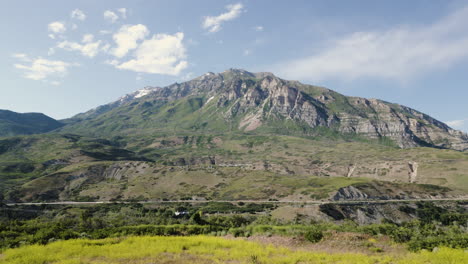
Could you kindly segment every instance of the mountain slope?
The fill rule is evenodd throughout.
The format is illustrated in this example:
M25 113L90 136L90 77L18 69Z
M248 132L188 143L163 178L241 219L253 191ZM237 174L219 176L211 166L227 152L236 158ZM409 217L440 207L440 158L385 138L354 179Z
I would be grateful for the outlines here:
M289 134L309 136L338 133L342 135L355 135L392 142L402 148L425 146L454 149L461 151L468 151L468 136L427 115L407 107L378 100L344 96L326 88L303 84L299 82L283 80L270 73L251 73L243 70L231 69L219 74L208 73L190 81L161 88L146 88L110 104L99 107L86 113L75 116L72 124L62 129L67 132L73 131L95 136L111 135L118 136L134 134L145 135L157 133L190 133L196 131L204 133L222 133L231 132L261 134Z
M74 135L44 134L0 140L0 190L9 201L30 201L79 200L83 201L184 199L189 197L218 200L255 199L304 200L341 198L350 199L371 197L408 198L452 197L468 193L468 153L431 148L399 149L378 144L359 142L346 142L342 140L312 139L289 136L226 135L212 138L200 136L182 137L163 137L150 140L150 145L145 148L122 149L113 141L87 138ZM420 164L413 183L409 183L409 162ZM355 186L339 193L340 188Z
M302 200L329 199L400 199L409 198L456 197L468 194L468 152L458 151L467 149L467 136L424 114L410 108L377 100L345 96L328 89L280 79L270 73L252 73L241 70L229 70L219 74L208 73L193 80L160 88L149 87L123 97L117 101L78 115L68 120L58 133L0 139L0 190L9 201L30 201L79 200L83 201L189 199L225 200L254 199Z
M41 113L18 113L6 110L0 110L0 137L6 136L25 135L35 134L48 132L63 126L63 124L56 120L45 115Z

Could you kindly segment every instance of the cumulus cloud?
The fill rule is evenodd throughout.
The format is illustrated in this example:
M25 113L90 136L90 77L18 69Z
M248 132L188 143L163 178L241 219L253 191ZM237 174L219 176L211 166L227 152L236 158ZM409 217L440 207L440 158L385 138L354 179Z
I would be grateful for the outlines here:
M129 70L141 73L165 74L170 75L177 75L188 66L188 62L185 60L186 56L186 50L182 41L184 37L183 33L180 32L173 35L163 34L156 34L150 39L144 40L135 51L134 58L120 64L116 65L117 68L122 69Z
M335 41L326 48L312 55L280 63L273 69L286 78L311 80L338 79L352 80L365 77L404 80L419 74L449 66L468 57L468 30L465 26L468 22L468 7L455 12L431 25L425 26L404 26L383 31L361 32L355 32Z
M55 34L64 34L62 33L66 32L66 27L64 23L63 22L55 21L56 22L49 23L48 26L48 31L53 33L48 35L50 38L55 39Z
M48 24L48 29L50 32L57 33L64 33L66 31L66 27L64 23L57 21Z
M84 43L88 43L93 42L94 38L95 37L91 34L85 34L82 39L83 44Z
M202 27L212 33L217 32L221 30L221 26L224 22L232 20L238 17L239 17L243 10L243 5L240 3L239 3L231 5L227 5L226 8L228 11L217 16L209 16L205 17L203 22Z
M111 50L111 53L115 56L119 58L124 57L129 51L134 49L138 47L138 42L146 37L149 33L149 32L146 26L141 24L136 25L125 25L120 28L118 32L113 35L113 38L117 45L118 46Z
M24 77L28 79L37 80L44 80L49 77L60 77L66 75L68 71L68 67L77 66L77 64L71 63L66 62L58 60L50 60L44 59L40 57L35 59L31 59L26 56L28 60L29 64L14 64L15 68L25 71Z
M117 14L112 11L108 10L106 10L103 14L105 20L111 23L115 23L118 19L119 18Z
M78 51L84 56L92 58L96 56L99 53L100 49L101 41L99 40L95 42L92 42L93 38L92 35L85 35L83 39L84 44L76 43L78 42L63 41L58 43L56 47L70 51Z
M114 59L112 60L108 60L104 61L104 63L110 65L114 66L118 66L120 63L118 60Z
M86 19L86 16L84 12L78 9L76 9L71 12L70 17L73 19L77 19L83 21Z
M15 53L11 55L12 57L17 59L23 61L27 62L31 60L29 58L26 54L22 53Z

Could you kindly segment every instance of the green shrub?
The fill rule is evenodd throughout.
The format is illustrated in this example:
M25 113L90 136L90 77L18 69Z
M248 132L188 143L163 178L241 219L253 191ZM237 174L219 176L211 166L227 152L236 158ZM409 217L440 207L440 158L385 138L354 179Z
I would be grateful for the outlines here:
M309 241L313 243L317 243L317 242L321 241L324 235L322 230L318 228L313 228L311 229L305 233L305 238Z

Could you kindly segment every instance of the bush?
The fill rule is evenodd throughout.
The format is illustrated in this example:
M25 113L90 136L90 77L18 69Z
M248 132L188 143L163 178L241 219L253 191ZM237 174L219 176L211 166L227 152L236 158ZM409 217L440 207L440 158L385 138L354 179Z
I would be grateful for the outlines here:
M314 228L312 229L311 229L305 233L305 238L309 241L313 243L316 243L323 239L323 231L318 228Z

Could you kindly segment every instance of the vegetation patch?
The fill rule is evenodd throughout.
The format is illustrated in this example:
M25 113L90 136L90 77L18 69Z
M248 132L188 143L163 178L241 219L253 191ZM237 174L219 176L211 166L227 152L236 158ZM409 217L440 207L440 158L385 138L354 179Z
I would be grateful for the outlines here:
M45 246L35 245L6 250L0 258L0 263L24 263L33 264L52 263L56 264L63 263L178 263L215 263L219 262L226 263L347 263L387 263L402 264L410 263L415 264L464 263L468 262L468 255L460 249L441 248L435 252L425 252L406 254L398 256L378 255L370 255L347 253L330 254L318 252L303 251L299 250L295 251L283 247L269 246L247 241L202 236L190 237L157 237L141 237L111 238L100 240L92 240L84 239L54 242Z

